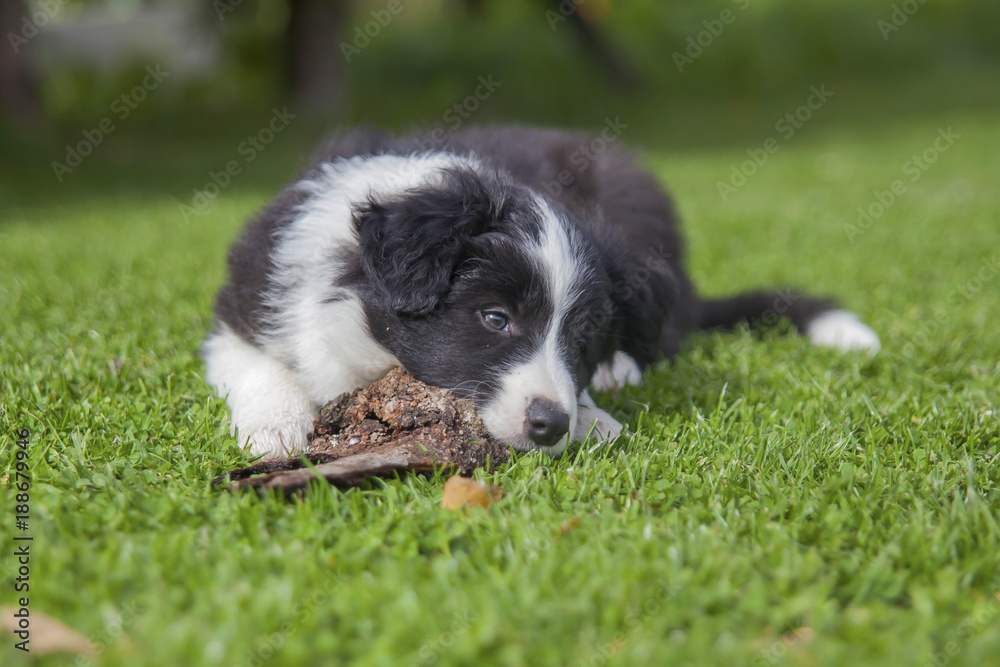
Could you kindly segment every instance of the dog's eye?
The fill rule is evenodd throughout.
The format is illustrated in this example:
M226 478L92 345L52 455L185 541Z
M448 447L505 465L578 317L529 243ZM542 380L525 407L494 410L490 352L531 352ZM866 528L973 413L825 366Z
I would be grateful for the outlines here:
M486 311L482 313L483 322L489 327L496 330L501 331L507 330L509 326L509 320L507 316L501 312L491 311Z

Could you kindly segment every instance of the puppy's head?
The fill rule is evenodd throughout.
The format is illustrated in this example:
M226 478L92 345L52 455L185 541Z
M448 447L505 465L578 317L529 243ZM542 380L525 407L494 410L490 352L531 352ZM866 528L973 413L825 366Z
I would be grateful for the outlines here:
M579 220L530 189L494 172L466 165L443 172L424 187L368 201L355 212L360 247L354 264L355 287L361 292L371 334L418 379L475 400L489 433L519 450L541 449L556 457L575 434L578 395L590 382L597 365L610 359L619 348L641 357L655 349L668 303L654 286L629 280L629 257L599 230L600 222ZM657 274L657 282L670 276Z

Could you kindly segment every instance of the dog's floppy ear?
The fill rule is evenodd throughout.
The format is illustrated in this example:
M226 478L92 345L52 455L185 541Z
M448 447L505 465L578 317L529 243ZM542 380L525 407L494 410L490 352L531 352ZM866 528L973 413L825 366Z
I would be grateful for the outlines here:
M670 266L669 258L652 249L646 257L638 257L630 253L617 256L610 262L609 273L613 283L612 298L617 308L615 320L620 323L619 334L620 348L644 368L661 356L660 340L664 325L673 309L679 294L679 283Z
M422 315L432 311L449 288L455 269L462 259L470 239L486 231L497 217L501 204L492 198L485 184L476 175L464 173L450 173L442 185L417 189L382 200L373 197L355 213L355 222L360 241L362 270L390 309L397 312L412 315Z

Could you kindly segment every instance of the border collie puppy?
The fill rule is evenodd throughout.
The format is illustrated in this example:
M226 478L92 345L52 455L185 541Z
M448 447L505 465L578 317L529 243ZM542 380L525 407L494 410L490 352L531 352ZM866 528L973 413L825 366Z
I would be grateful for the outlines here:
M217 323L203 347L208 380L227 401L238 438L253 453L278 458L304 449L318 407L342 394L371 383L399 364L420 380L474 400L490 433L520 451L538 449L557 457L571 439L618 436L622 425L594 405L586 390L639 382L643 368L675 354L682 339L696 330L773 321L781 314L816 344L873 351L879 348L878 336L851 313L836 309L832 302L782 290L757 292L716 300L701 299L684 271L683 248L671 202L653 175L636 166L633 156L612 147L598 155L581 153L591 136L551 130L497 128L399 138L361 129L334 139L311 168L250 221L229 251L229 277L216 298Z

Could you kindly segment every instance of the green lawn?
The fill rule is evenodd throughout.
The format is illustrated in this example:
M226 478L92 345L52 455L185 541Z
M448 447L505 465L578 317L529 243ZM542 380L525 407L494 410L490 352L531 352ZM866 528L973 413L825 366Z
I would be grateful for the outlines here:
M1000 665L1000 275L1000 124L996 104L972 104L921 94L926 109L884 114L864 94L835 96L725 203L716 184L774 133L774 122L806 100L804 95L703 117L677 110L637 125L622 139L649 147L649 160L676 193L690 239L692 272L707 294L780 282L838 296L881 334L884 349L873 359L810 347L794 336L740 334L696 337L674 364L656 367L642 387L598 399L637 432L611 447L582 449L556 462L528 455L490 478L509 492L493 508L462 515L438 509L443 479L408 477L344 493L317 486L302 502L220 493L207 487L211 477L249 461L229 435L225 408L204 383L196 351L210 323L210 301L223 276L224 250L246 215L266 200L298 164L310 132L284 135L225 191L209 214L185 221L177 206L237 153L240 132L257 128L270 112L211 142L115 137L59 186L47 166L60 150L5 161L0 203L0 420L4 469L12 471L12 433L31 429L31 610L56 617L107 647L97 663L115 665L385 664ZM13 599L14 488L0 491L2 604ZM844 228L899 178L907 190L860 235ZM947 127L960 135L914 183L903 169ZM4 638L2 665L29 664ZM63 655L38 661L46 666L72 663Z

